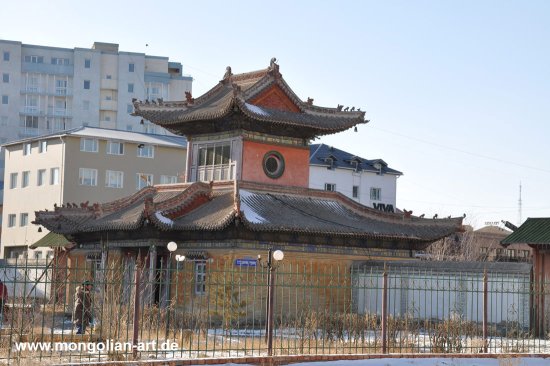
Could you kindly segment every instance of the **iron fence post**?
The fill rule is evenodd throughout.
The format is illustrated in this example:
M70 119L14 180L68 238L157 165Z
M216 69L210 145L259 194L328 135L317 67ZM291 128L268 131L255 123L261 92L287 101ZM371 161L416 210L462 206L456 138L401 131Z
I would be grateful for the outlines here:
M387 325L388 313L387 315L388 309L388 277L387 268L384 264L383 280L382 303L381 321L382 341L382 353L385 354L387 353Z
M483 277L483 315L482 324L483 328L482 332L483 342L483 353L488 353L488 279L487 270L485 270Z
M268 317L268 356L273 356L273 311L274 299L275 273L274 268L269 267L270 274L269 283L269 297L268 310L269 308Z
M140 307L139 309L140 295L139 293L140 289L140 279L141 275L140 266L139 260L140 261L139 255L135 267L135 287L134 306L133 329L133 356L135 360L137 357L139 334L139 319Z
M172 254L171 252L168 259L167 272L167 305L166 312L167 310L166 319L166 324L165 339L168 340L169 334L170 321L171 301L171 260Z

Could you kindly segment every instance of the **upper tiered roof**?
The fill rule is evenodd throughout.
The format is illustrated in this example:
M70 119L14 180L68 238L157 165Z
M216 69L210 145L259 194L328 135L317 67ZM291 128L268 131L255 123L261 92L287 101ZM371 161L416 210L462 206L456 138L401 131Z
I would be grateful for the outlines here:
M272 59L270 66L263 70L233 75L229 66L223 79L210 90L198 98L193 98L187 92L187 100L178 102L156 101L142 101L134 100L134 115L140 116L179 135L191 135L241 129L267 133L275 135L308 138L344 131L358 124L369 122L365 118L365 112L357 110L342 110L342 106L327 108L313 105L313 98L303 101L293 92L280 73L278 64ZM279 106L266 105L261 101L266 97L278 99Z

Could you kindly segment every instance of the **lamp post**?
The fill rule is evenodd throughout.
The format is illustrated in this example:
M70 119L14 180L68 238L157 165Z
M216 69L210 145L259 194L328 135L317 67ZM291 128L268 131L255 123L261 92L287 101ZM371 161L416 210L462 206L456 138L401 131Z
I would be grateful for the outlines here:
M268 292L266 312L267 319L266 326L266 340L268 347L268 356L272 356L273 352L273 313L275 289L275 271L278 266L278 262L282 261L284 259L284 255L283 251L279 250L274 250L271 248L269 248L267 263L262 263L260 254L258 257L258 261L261 267L268 269ZM273 262L274 259L276 263Z
M170 291L171 293L171 263L172 253L177 250L177 244L172 241L167 244L167 248L169 252L169 257L167 267L167 302L168 306L167 307L166 326L165 337L167 341L169 335L170 319L170 314L171 310L170 308L171 296Z
M176 264L176 285L175 300L176 304L178 300L178 291L179 283L178 285L179 271L179 263L184 261L185 259L185 255L179 255L179 254L175 256ZM176 334L176 329L174 329L173 337L175 338Z

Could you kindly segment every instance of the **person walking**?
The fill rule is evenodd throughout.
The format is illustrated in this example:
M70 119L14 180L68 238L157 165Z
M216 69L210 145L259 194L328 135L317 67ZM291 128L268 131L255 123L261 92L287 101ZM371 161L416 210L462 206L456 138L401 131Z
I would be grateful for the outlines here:
M6 285L0 280L0 328L2 328L4 320L7 301L8 301L8 290Z
M76 288L74 303L73 316L73 321L77 329L76 334L84 334L87 326L91 323L92 319L92 310L93 304L92 293L93 285L91 281L84 281L81 285Z

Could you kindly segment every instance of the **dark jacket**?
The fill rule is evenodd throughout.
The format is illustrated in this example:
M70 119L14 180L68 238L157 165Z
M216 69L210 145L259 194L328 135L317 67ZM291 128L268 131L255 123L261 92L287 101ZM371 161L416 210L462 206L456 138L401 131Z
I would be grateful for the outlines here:
M81 285L77 287L75 295L74 303L73 316L73 321L76 326L80 326L82 325L87 326L91 322L92 318L92 300L91 291L86 289L86 287Z

